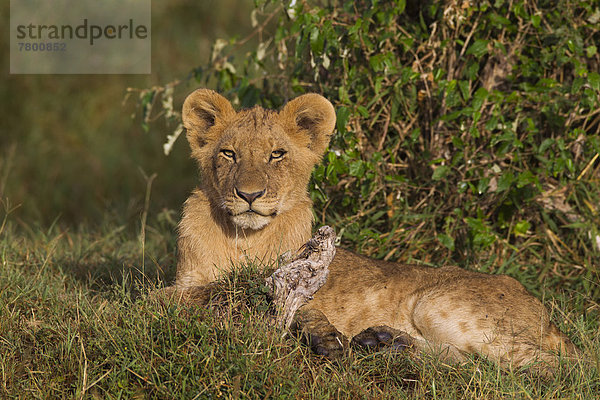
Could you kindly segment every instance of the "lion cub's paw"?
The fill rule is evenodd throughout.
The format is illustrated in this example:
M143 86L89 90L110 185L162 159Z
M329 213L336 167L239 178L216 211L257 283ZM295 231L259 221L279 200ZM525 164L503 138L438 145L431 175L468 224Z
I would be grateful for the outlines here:
M375 351L384 350L389 350L398 352L403 351L413 346L413 338L403 331L398 330L385 326L379 326L375 327L371 327L364 330L352 338L351 343L352 346Z
M341 358L344 354L348 346L348 339L332 325L321 311L307 307L302 307L296 313L291 327L290 328L301 335L301 340L310 347L312 351L329 359L333 360Z
M347 340L340 332L329 330L329 331L318 333L311 332L306 338L309 346L313 352L332 360L340 359L344 354L347 347Z

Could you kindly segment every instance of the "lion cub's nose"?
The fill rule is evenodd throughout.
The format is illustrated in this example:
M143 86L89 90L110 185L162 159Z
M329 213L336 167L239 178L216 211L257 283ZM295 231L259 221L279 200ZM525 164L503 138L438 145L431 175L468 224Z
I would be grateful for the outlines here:
M264 195L265 191L265 190L249 193L244 192L239 190L236 187L235 190L236 195L244 200L250 205L251 205L254 200Z

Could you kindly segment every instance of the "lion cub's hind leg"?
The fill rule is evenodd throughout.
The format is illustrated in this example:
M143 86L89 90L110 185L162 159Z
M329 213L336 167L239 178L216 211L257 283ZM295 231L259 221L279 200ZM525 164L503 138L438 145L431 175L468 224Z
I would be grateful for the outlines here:
M305 306L296 311L291 329L301 334L302 339L315 353L326 357L330 359L336 359L341 358L348 346L348 339L333 326L322 312L316 309Z
M558 353L568 356L574 353L574 347L565 335L561 333L551 321L549 313L540 301L526 291L522 285L512 278L500 275L496 276L465 272L454 279L449 279L442 285L435 285L420 293L412 313L412 322L417 330L434 349L438 346L456 349L455 358L458 362L462 354L479 354L507 369L527 367L549 376L558 365Z

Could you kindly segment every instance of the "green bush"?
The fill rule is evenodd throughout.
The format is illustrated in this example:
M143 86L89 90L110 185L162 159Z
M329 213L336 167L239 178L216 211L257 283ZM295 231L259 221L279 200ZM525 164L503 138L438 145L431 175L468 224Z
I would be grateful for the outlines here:
M468 266L477 261L479 269L528 275L533 280L550 277L561 285L583 277L574 289L592 291L599 298L598 271L600 256L599 178L600 126L600 57L596 44L600 42L600 9L594 0L570 1L499 0L495 1L330 1L327 6L305 1L288 3L258 0L252 18L255 29L248 38L217 41L208 64L194 70L195 86L212 86L243 108L258 104L275 108L302 92L317 91L331 100L337 109L337 130L323 164L315 171L310 188L319 224L333 224L345 245L375 257L440 264L450 262ZM240 46L246 46L256 39L256 47L240 57ZM521 272L519 264L537 266Z

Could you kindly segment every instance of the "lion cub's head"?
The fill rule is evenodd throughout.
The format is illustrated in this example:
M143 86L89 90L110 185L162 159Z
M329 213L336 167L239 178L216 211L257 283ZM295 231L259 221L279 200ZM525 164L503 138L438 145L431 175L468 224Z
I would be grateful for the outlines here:
M226 212L233 224L241 228L258 230L264 227L280 214L310 202L306 189L313 166L319 161L327 146L335 125L335 111L330 102L318 94L305 94L291 101L280 111L267 110L258 106L236 112L228 100L212 90L198 89L188 96L184 104L182 116L193 158L199 163L202 180L202 187L213 204Z

